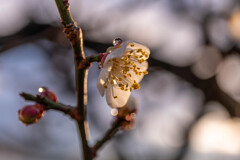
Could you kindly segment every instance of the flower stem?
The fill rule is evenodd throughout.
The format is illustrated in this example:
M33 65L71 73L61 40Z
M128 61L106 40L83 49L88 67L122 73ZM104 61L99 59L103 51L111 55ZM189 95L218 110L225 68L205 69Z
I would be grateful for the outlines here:
M102 57L102 54L98 54L100 55L86 57L86 59L89 63L94 62L100 62Z

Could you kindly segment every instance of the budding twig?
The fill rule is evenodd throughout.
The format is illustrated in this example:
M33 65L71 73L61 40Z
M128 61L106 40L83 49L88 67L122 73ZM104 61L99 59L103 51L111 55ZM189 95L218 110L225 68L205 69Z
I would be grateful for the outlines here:
M75 108L71 106L68 105L68 106L61 103L58 103L51 100L43 96L38 95L36 96L23 92L19 94L21 95L19 96L22 96L25 100L37 102L38 103L44 105L44 107L46 110L50 110L50 109L59 111L70 116L74 119L80 119L80 117L75 114Z

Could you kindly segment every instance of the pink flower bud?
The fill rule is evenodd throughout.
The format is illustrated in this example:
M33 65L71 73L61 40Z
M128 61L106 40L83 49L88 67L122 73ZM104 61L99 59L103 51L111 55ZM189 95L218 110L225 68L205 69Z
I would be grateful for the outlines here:
M131 96L128 101L126 105L120 108L118 108L117 113L114 115L116 115L118 119L123 119L125 120L123 124L122 122L122 129L127 130L131 130L133 128L135 121L137 110L137 104L135 99Z
M32 124L38 122L39 119L43 116L45 111L44 108L41 104L37 104L33 105L29 105L24 107L18 111L19 119L21 121L26 125Z
M55 93L54 92L49 90L45 87L41 87L37 90L39 91L41 96L44 96L53 101L56 102L58 101L58 99Z

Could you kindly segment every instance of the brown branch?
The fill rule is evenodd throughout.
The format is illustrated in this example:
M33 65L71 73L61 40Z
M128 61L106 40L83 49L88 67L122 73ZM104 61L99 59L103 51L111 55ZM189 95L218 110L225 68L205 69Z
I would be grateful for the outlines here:
M86 117L87 93L87 83L88 69L86 68L78 67L81 62L85 59L85 54L83 48L83 41L82 32L81 28L78 27L76 23L73 19L70 13L68 0L55 0L58 10L62 19L62 23L64 27L64 31L66 35L67 38L71 41L74 52L75 66L75 71L76 75L75 77L76 81L77 103L77 109L79 116L83 118L77 121L82 143L82 147L84 158L86 160L91 160L90 153L90 149L88 145L85 127L86 123Z
M204 93L206 101L215 100L219 102L227 109L231 116L240 116L240 104L230 96L220 89L216 81L215 77L205 80L200 79L193 74L190 68L191 67L177 67L163 62L152 58L150 58L149 61L150 67L158 67L173 73L191 84L195 87L199 89Z
M98 150L109 140L117 133L119 129L125 121L124 119L118 118L113 122L113 123L111 127L104 135L100 140L96 142L96 143L92 148L92 156L95 157Z
M57 41L59 36L61 32L59 27L54 27L49 25L45 25L39 24L31 23L15 34L10 36L2 37L0 39L0 44L2 47L0 48L0 52L6 51L7 50L18 46L27 43L31 43L38 40L43 39L47 39L51 41Z
M68 106L61 103L58 103L51 100L43 96L37 95L38 96L34 96L34 95L23 92L19 94L21 95L19 96L22 96L25 100L37 102L38 103L44 105L45 109L48 110L56 110L61 112L65 114L70 116L71 117L76 120L81 119L81 117L79 117L76 113L76 108L73 107L68 105Z

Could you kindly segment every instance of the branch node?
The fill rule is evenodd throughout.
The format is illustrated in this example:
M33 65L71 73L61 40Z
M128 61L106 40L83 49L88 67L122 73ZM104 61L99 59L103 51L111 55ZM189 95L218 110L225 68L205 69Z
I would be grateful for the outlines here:
M83 69L88 69L91 65L90 61L86 59L84 59L78 64L77 68L78 70Z
M65 7L65 9L68 9L69 7L69 1L67 0L63 0L63 4Z
M83 117L81 117L77 108L73 108L75 109L71 109L69 113L69 114L71 117L72 118L76 120L76 121L80 121L83 120Z

